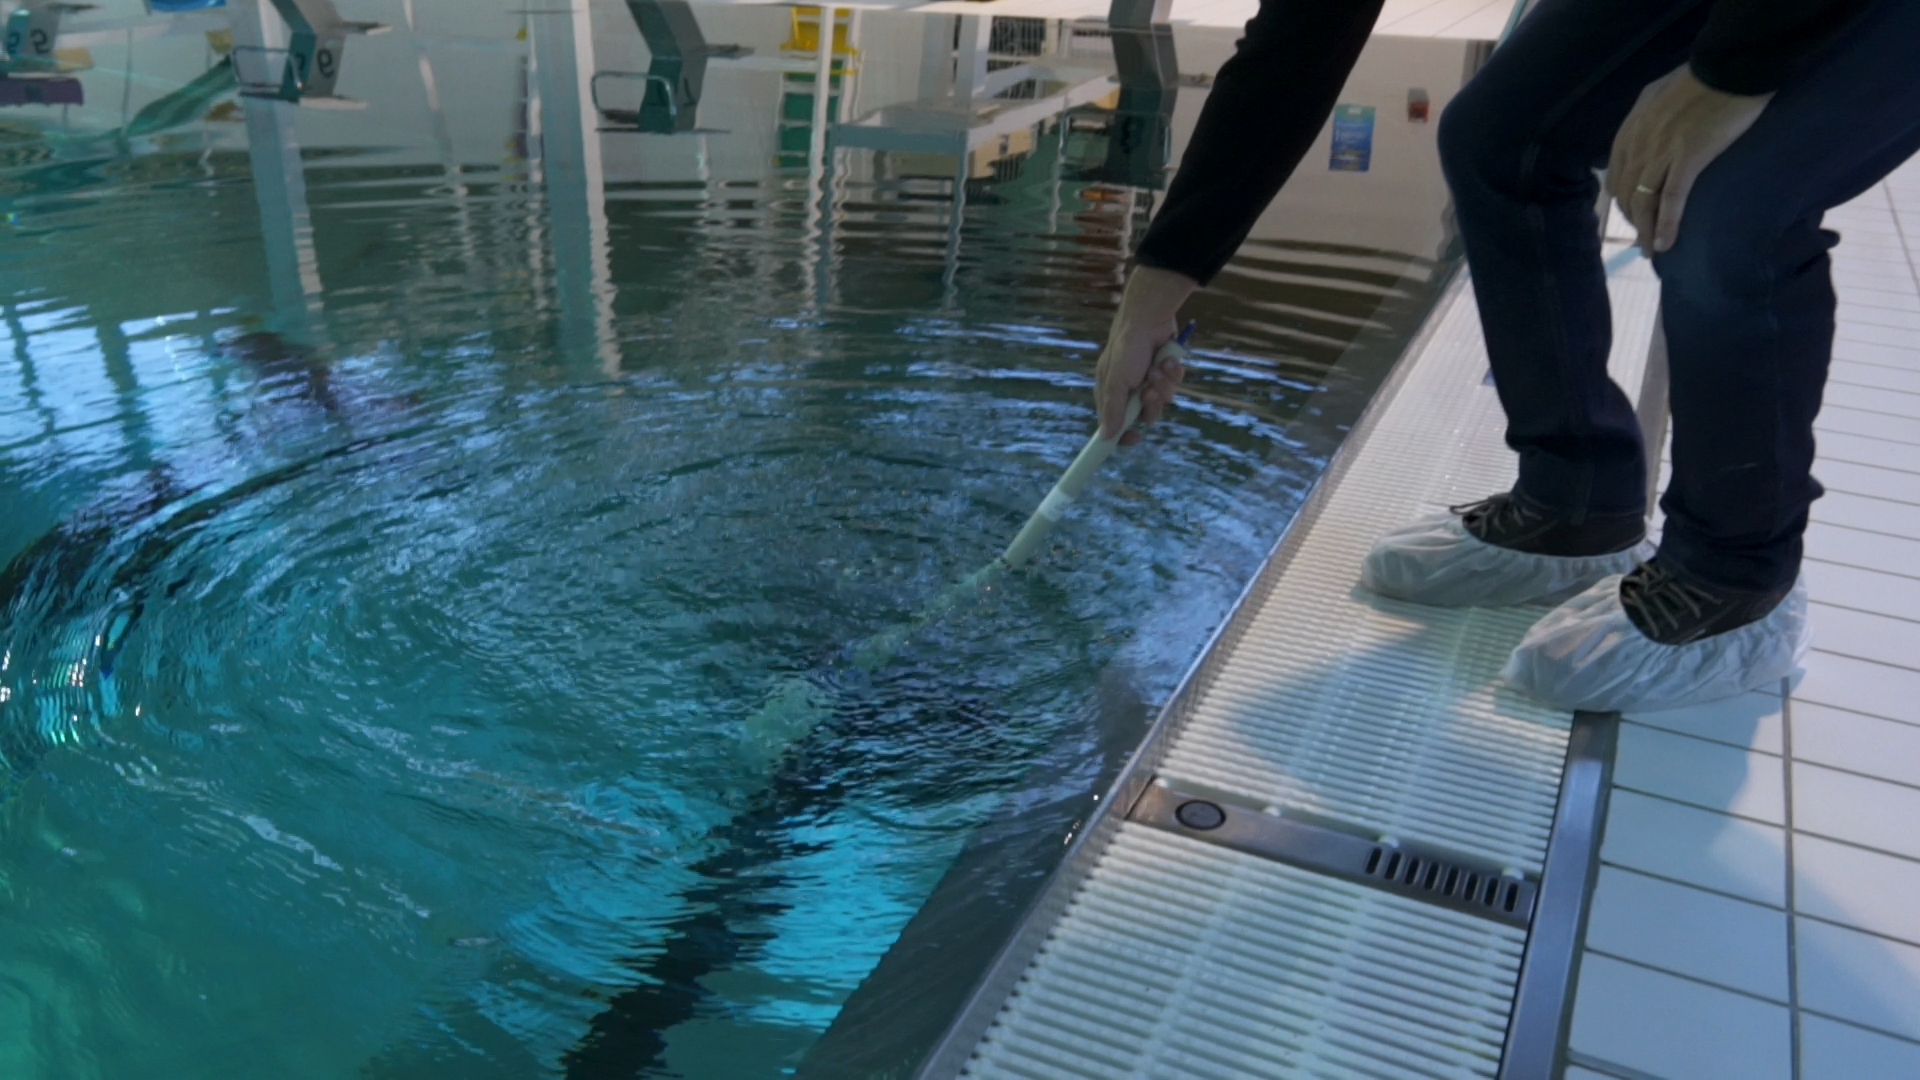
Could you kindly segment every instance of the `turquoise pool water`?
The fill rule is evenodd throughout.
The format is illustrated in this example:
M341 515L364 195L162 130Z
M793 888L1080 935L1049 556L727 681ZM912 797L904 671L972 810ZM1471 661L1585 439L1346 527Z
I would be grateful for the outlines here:
M1321 468L1338 419L1298 419L1375 377L1340 366L1356 347L1391 350L1444 271L1437 172L1339 204L1403 243L1343 243L1286 206L1196 309L1204 326L1189 405L1109 469L1036 564L929 625L875 673L849 668L846 648L897 623L999 550L1090 431L1089 371L1167 150L1118 153L1105 38L993 19L994 67L1054 65L991 90L960 125L1012 124L962 157L932 147L899 111L957 99L946 36L972 24L876 11L846 22L827 104L813 101L821 58L788 8L687 8L707 37L753 50L708 60L699 94L664 121L612 99L668 47L637 32L643 6L593 5L580 19L417 2L379 14L396 32L349 42L338 88L365 108L331 109L236 96L219 14L89 57L83 106L30 106L0 114L0 304L0 1074L9 1077L763 1077L794 1070L985 820L1036 798L1035 760L1083 753L1091 782L1103 751L1087 710L1102 679L1164 697L1244 584ZM742 726L770 695L799 684L827 708L801 745L756 749ZM1182 30L1183 53L1216 64L1232 34ZM1189 77L1167 128L1176 147L1206 91ZM1021 127L992 110L1060 101Z

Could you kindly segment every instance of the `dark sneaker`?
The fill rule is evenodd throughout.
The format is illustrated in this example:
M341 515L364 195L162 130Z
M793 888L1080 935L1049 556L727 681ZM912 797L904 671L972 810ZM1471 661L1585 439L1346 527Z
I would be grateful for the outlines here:
M1540 509L1513 493L1503 493L1478 502L1450 508L1451 513L1460 515L1463 529L1483 542L1511 550L1558 557L1585 557L1609 555L1631 550L1646 537L1646 520L1641 513L1590 518L1578 524Z
M1362 563L1362 586L1382 596L1436 606L1505 606L1559 602L1607 577L1626 573L1652 554L1640 515L1618 516L1575 524L1545 512L1509 493L1443 512L1430 513L1380 537Z
M1646 637L1663 645L1683 645L1734 630L1766 618L1788 594L1789 587L1766 593L1744 592L1717 587L1676 573L1655 559L1646 563L1625 576L1620 583L1620 602L1629 620Z

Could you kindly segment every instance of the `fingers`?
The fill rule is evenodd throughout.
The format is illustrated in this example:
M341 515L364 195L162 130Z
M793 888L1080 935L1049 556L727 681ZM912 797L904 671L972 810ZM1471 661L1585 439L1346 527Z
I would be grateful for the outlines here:
M1637 188L1632 195L1628 216L1636 232L1636 245L1644 252L1650 254L1654 251L1653 244L1658 214L1659 198L1657 190L1648 191Z
M1147 380L1141 390L1142 409L1140 419L1142 426L1157 423L1162 419L1165 410L1173 401L1179 384L1184 376L1184 366L1171 358L1150 368Z
M1663 187L1659 201L1658 218L1654 233L1654 245L1650 252L1664 252L1670 249L1676 241L1686 203L1697 174L1688 172L1671 174Z
M1104 438L1112 438L1121 435L1126 425L1127 406L1132 390L1104 358L1101 364L1096 393L1100 420L1100 435Z
M1096 364L1095 395L1102 438L1120 438L1121 445L1132 445L1140 440L1126 432L1130 398L1140 395L1140 424L1156 423L1173 400L1186 368L1176 360L1155 363L1156 351L1174 335L1171 320L1166 326L1117 328Z

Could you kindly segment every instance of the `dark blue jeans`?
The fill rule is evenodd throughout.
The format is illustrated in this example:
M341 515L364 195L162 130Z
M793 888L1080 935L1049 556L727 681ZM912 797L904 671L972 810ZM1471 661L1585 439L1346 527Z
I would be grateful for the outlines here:
M1674 248L1656 258L1671 373L1672 480L1661 504L1667 518L1659 558L1709 583L1768 593L1792 583L1798 572L1809 506L1822 490L1812 477L1814 430L1830 356L1835 304L1828 252L1840 238L1821 227L1824 211L1860 195L1920 149L1920 1L1883 0L1847 35L1782 87L1754 127L1705 171L1690 196ZM1703 0L1544 0L1448 107L1438 133L1512 447L1520 456L1519 494L1575 519L1641 513L1645 508L1646 455L1630 401L1606 375L1612 324L1598 237L1596 169L1604 168L1616 133L1646 84L1684 63L1711 5Z

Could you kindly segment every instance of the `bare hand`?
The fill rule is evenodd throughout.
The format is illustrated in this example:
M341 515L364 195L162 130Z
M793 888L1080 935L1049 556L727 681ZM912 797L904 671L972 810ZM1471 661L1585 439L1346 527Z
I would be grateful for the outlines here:
M1129 397L1138 392L1141 402L1140 424L1159 422L1184 376L1184 366L1175 360L1156 365L1152 362L1157 351L1176 336L1175 312L1198 285L1192 279L1170 271L1142 267L1133 271L1096 370L1096 400L1099 411L1101 436L1111 438L1119 434L1121 445L1131 446L1141 440L1139 431L1123 431Z
M1702 172L1756 122L1773 95L1742 96L1724 93L1702 84L1685 65L1647 86L1615 138L1607 175L1607 188L1636 229L1638 246L1649 255L1669 250L1675 243L1689 193Z

